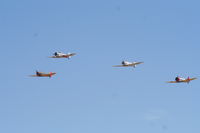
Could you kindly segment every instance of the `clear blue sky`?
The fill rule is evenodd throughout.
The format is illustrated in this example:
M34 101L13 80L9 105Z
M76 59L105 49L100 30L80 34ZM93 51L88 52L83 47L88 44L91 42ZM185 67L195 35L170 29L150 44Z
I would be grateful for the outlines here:
M0 133L7 133L125 133L199 133L200 129L199 125L200 121L200 108L199 104L200 96L199 80L194 81L189 84L167 84L166 81L173 80L178 75L185 77L199 77L200 37L200 2L196 0L169 0L165 1L159 0L142 0L138 1L128 0L70 0L0 0L0 22L1 74L0 79L1 83L0 92ZM142 61L146 62L135 69L129 68L113 68L112 65L120 64L122 60L135 61ZM46 58L56 51L67 52L74 52L78 54L69 60L63 59L52 59ZM35 73L35 70L47 72L58 72L53 78L32 78L27 76Z

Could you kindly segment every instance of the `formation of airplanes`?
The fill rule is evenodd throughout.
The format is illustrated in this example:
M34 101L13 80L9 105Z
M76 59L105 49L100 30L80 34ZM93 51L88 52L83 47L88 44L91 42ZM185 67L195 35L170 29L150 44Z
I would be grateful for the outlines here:
M145 63L143 62L133 62L123 61L122 60L121 65L115 65L112 67L134 67L134 69L137 65ZM169 81L166 83L188 83L193 80L194 80L198 79L194 77L195 78L189 78L191 77L185 78L184 78L177 76L174 81ZM67 53L67 54L60 52L55 52L52 57L51 55L50 58L67 58L69 59L73 56L77 54L75 53ZM50 78L56 74L55 72L51 72L47 73L36 71L36 74L34 75L29 75L32 77L48 77Z

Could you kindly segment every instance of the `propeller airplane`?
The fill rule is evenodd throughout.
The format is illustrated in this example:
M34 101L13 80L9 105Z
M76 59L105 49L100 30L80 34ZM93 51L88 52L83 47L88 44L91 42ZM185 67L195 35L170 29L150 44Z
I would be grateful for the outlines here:
M193 80L196 80L198 78L193 78L187 77L189 78L184 78L177 76L175 79L175 81L169 81L166 83L188 83Z
M75 53L67 53L67 54L59 52L55 52L53 57L52 55L50 58L67 58L69 59L73 56L77 54Z
M122 65L115 65L112 67L134 67L134 69L137 65L145 63L143 62L134 62L122 61L122 64L121 62Z
M54 72L47 73L41 72L36 71L36 75L29 75L32 77L48 77L50 78L57 73Z

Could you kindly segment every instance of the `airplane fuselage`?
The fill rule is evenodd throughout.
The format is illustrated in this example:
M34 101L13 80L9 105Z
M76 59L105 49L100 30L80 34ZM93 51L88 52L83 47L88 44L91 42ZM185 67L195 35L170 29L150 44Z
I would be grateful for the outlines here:
M32 77L51 77L57 73L53 72L47 73L40 72L36 72L36 75L29 75Z
M137 62L132 62L122 61L122 65L125 66L131 66L135 67L137 65L135 63Z
M54 56L50 57L53 58L68 58L68 59L75 55L75 53L70 53L66 54L62 53L55 53Z
M51 77L57 73L50 73L48 74L37 74L38 77Z

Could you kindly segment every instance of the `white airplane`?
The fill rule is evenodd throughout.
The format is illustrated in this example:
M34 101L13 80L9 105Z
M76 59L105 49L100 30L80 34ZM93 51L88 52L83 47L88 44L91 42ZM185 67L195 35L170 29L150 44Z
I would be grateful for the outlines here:
M187 77L189 78L184 78L177 76L175 79L175 81L169 81L166 83L188 83L193 80L196 80L198 78L193 78Z
M55 52L53 57L52 55L50 58L67 58L69 59L73 56L77 54L75 53L67 53L67 54L59 52Z
M132 67L132 65L135 69L136 65L138 65L143 63L145 62L134 62L122 61L122 64L121 62L122 65L116 65L112 67Z

